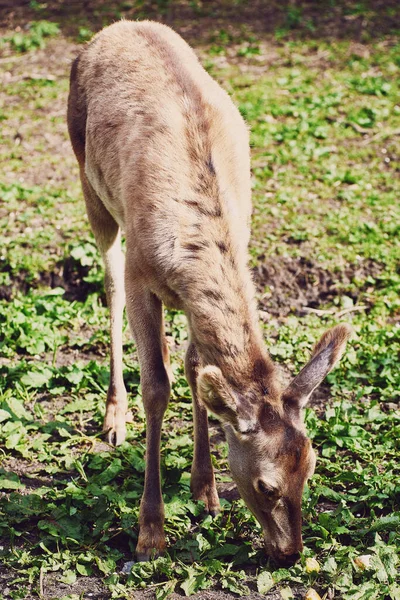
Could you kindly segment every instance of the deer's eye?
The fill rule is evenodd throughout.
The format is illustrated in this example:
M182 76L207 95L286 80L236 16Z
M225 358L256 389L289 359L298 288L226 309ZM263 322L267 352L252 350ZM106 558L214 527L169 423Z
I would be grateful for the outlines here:
M257 488L260 493L262 493L265 498L270 499L278 499L279 497L279 492L277 488L272 486L261 479L259 479L257 483Z

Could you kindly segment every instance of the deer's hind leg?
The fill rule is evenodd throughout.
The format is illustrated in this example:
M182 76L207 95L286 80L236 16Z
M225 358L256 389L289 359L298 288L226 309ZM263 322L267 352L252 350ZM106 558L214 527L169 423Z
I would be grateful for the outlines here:
M107 440L110 444L119 445L125 440L127 413L128 408L127 395L123 379L122 345L123 314L125 303L124 276L124 255L121 248L121 233L118 225L101 201L88 181L85 174L81 171L81 180L89 219L96 242L103 259L105 267L105 287L110 316L111 347L110 352L110 381L107 395L106 410L103 427Z

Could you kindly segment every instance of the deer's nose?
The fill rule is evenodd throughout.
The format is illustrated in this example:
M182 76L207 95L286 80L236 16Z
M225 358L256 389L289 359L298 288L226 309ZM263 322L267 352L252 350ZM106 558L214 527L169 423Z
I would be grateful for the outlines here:
M300 554L301 553L297 552L289 555L281 554L276 557L277 562L281 565L284 566L291 566L295 564L299 559L300 558Z

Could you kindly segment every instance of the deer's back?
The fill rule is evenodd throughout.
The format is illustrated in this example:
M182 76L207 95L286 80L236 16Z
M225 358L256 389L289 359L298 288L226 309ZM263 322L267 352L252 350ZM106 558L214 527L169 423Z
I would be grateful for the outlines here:
M153 277L179 276L177 265L187 264L199 247L204 246L203 259L216 262L207 249L211 238L220 241L229 237L236 248L247 246L249 232L250 186L248 134L242 118L228 96L201 66L192 50L179 36L166 26L154 23L121 21L101 31L81 53L72 68L68 120L72 142L79 161L89 181L108 210L135 243L131 245L131 252L136 252L149 273L153 269Z

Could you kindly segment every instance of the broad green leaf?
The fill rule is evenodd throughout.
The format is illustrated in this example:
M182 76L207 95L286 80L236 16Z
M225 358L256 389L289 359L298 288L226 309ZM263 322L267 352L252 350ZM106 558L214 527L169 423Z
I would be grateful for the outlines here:
M0 409L0 423L7 420L7 419L11 418L11 414L7 411L3 409Z
M65 571L64 571L63 575L60 577L60 581L68 585L73 585L76 581L77 577L75 572L69 569Z
M369 530L370 532L387 531L395 531L400 528L400 514L389 515L380 517L380 518L373 522Z
M96 480L99 485L103 485L107 483L113 479L119 474L122 469L122 463L119 458L115 458L102 473L96 476Z
M261 594L265 594L270 591L275 584L275 583L271 574L267 571L263 571L258 575L257 580L257 588L259 593Z
M190 596L198 590L198 574L195 569L187 568L187 577L180 585L186 596Z
M101 557L97 556L95 556L95 560L98 568L102 572L107 575L111 573L115 570L116 566L115 560L111 557L109 557L105 559Z
M26 486L22 483L17 475L13 473L9 473L0 468L0 489L11 490L24 489Z
M11 396L12 397L7 398L6 404L12 413L18 417L19 418L27 419L31 420L32 416L25 408L21 401L15 397Z
M382 597L381 592L376 582L370 581L369 582L365 582L355 588L354 586L347 592L343 593L343 600L381 600Z
M52 371L45 368L41 371L29 371L21 377L21 382L28 387L35 388L40 388L48 384L52 376Z
M294 596L292 591L290 587L288 586L287 586L280 589L280 593L282 600L294 600Z
M80 575L85 576L89 576L92 574L92 570L90 566L91 565L86 565L78 563L76 565L76 569Z
M330 576L334 576L336 574L337 570L337 563L334 557L330 555L323 565L323 571L330 575Z
M282 568L278 569L273 572L273 578L276 583L289 579L291 576L290 570Z
M177 582L174 578L166 583L161 587L159 587L155 588L155 592L156 600L166 600L170 594L172 594L175 590L177 583Z

